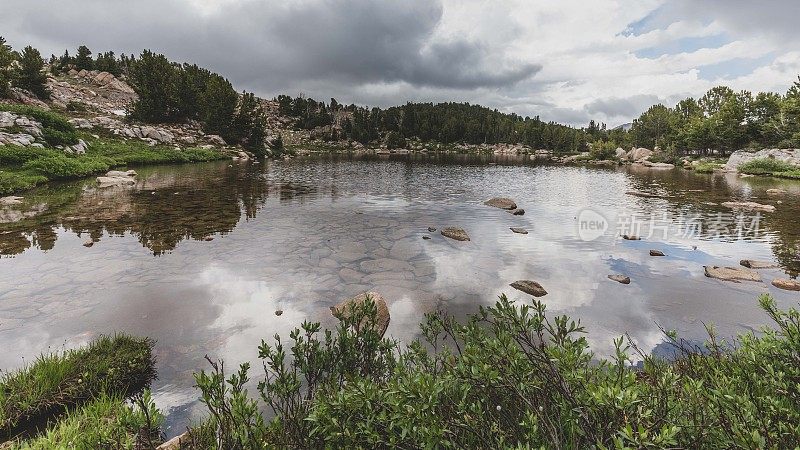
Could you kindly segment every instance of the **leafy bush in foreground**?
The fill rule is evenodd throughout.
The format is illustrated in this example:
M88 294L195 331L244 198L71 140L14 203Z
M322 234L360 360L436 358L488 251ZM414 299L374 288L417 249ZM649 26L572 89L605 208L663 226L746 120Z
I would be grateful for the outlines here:
M774 321L777 329L741 336L735 346L720 341L709 327L709 341L700 349L666 333L676 352L672 362L645 355L619 337L614 358L599 361L589 350L582 326L565 316L546 317L544 303L516 306L502 296L493 308L483 308L463 325L444 315L429 315L422 327L425 340L401 350L396 342L381 338L369 327L356 327L365 317L375 319L375 307L368 300L362 310L341 323L335 334L327 331L321 335L319 324L305 323L291 334L288 351L277 335L275 345L260 344L260 357L264 360L266 373L259 387L261 397L272 409L276 417L266 424L243 389L249 367L245 364L227 383L219 365L211 374L199 373L197 381L211 415L192 441L197 448L264 448L273 446L307 448L445 447L464 448L527 447L560 448L796 448L800 443L800 318L798 310L778 311L772 298L762 295L761 306ZM637 354L644 360L641 369L633 369L631 354Z

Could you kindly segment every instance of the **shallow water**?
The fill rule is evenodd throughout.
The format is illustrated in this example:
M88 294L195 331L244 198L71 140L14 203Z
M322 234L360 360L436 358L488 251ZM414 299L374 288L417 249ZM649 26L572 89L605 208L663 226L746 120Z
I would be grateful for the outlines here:
M380 291L389 302L391 320L388 335L407 341L414 338L423 314L440 308L460 317L494 301L501 292L524 303L530 297L507 286L519 278L539 281L550 293L543 299L551 311L569 314L586 324L592 346L601 356L612 350L612 338L627 332L644 351L657 351L663 340L658 325L677 330L688 339L703 339L703 322L712 322L724 337L760 327L768 322L755 301L760 293L771 292L782 306L796 305L800 295L772 288L771 279L800 272L800 182L636 168L584 168L541 165L525 157L412 156L383 157L330 156L261 164L229 162L142 168L136 188L97 190L88 181L53 185L28 193L22 207L0 209L0 304L0 368L12 370L42 351L79 345L102 333L122 331L155 338L159 377L154 387L158 404L168 413L169 434L177 434L198 410L191 373L206 366L203 357L224 358L228 366L256 358L259 340L287 333L304 319L332 323L328 307L364 290ZM704 277L703 264L736 266L744 258L776 261L782 268L761 271L765 283L726 283ZM774 213L736 212L716 204L733 199L775 204ZM492 196L512 197L527 213L519 217L481 203ZM473 240L456 243L426 229L462 226ZM609 228L596 239L586 225L592 217ZM630 189L658 193L669 198L643 198L624 194ZM630 286L606 279L613 272L631 276ZM642 241L621 240L622 232L644 236ZM767 196L768 188L786 188L787 195ZM663 250L667 257L650 257L649 249ZM525 227L527 235L511 233L509 227Z

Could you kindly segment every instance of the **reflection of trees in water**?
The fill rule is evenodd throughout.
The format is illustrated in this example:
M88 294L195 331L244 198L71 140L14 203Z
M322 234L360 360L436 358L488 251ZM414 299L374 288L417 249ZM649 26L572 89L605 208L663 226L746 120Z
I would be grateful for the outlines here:
M671 197L666 204L662 200L638 199L644 204L652 204L658 214L666 213L673 217L687 217L700 213L701 238L715 239L720 232L723 240L756 239L769 235L773 253L781 267L792 273L800 273L800 222L797 218L800 211L800 202L796 196L782 198L774 213L758 213L750 211L734 211L716 204L741 198L750 200L753 195L756 202L774 204L774 198L767 198L766 189L774 186L774 180L767 179L743 180L737 175L720 176L710 175L699 175L691 171L658 171L630 166L627 170L636 176L632 178L635 190L667 194ZM737 234L744 228L747 232L743 237Z
M313 188L292 183L267 183L257 170L251 167L236 167L202 172L188 178L167 176L168 181L160 183L158 179L149 179L135 190L107 189L89 189L70 204L33 219L27 219L13 224L13 229L0 233L0 255L20 254L32 246L45 250L52 249L57 238L56 227L60 226L81 236L88 234L93 241L98 241L104 233L119 235L129 232L137 236L142 245L157 255L174 250L178 243L186 239L202 240L215 233L228 233L235 228L244 213L247 218L255 218L272 191L283 201L314 192Z

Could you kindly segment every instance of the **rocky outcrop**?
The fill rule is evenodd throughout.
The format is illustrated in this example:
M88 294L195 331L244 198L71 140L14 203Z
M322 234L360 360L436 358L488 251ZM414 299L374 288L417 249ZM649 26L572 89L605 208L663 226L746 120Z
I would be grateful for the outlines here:
M500 197L501 198L493 198L488 200L484 202L484 205L490 206L502 209L509 210L513 210L517 208L516 203L512 200L508 198L504 198Z
M762 261L745 259L740 261L740 265L752 269L769 269L781 267L777 264L772 262L766 261Z
M530 280L520 280L510 284L510 286L516 289L535 297L541 297L547 295L547 292L538 282Z
M447 227L442 229L440 233L444 236L458 241L470 241L470 238L466 231L461 228L457 227Z
M761 204L754 202L724 202L720 205L733 209L741 209L754 211L773 212L776 210L775 206L763 204Z
M772 285L780 289L794 291L800 291L800 284L797 280L777 278L772 281Z
M760 274L754 271L740 268L732 267L704 266L705 276L707 277L725 281L737 282L744 281L752 281L759 282L762 280Z
M730 172L737 172L740 165L756 159L773 159L800 166L800 149L765 149L754 152L747 150L740 150L733 152L724 167L724 170Z
M634 162L640 162L652 156L654 152L652 150L645 148L633 148L626 153L621 159Z
M367 292L346 300L330 308L332 315L340 320L344 320L351 317L352 311L354 307L362 305L368 297L374 302L377 310L376 318L373 328L382 338L388 327L390 320L390 313L385 299L378 292ZM367 318L364 318L357 326L357 328L368 326Z

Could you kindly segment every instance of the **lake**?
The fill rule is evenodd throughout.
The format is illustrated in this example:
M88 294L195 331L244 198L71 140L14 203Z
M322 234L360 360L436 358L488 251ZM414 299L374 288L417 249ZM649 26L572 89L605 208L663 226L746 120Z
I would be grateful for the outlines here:
M31 361L40 352L78 346L101 334L121 331L155 338L159 378L153 386L157 403L168 415L169 435L178 434L199 410L192 373L207 366L203 355L225 359L227 367L256 358L259 340L287 334L305 319L332 325L329 306L369 289L386 297L391 313L388 335L407 342L416 337L424 313L442 310L461 317L495 301L502 292L522 303L532 298L508 286L516 280L537 280L549 293L542 299L552 312L580 318L598 355L610 354L614 337L627 333L646 353L664 348L660 325L692 340L703 340L703 323L713 323L723 337L757 329L769 321L756 302L760 293L772 293L781 307L798 304L799 293L778 290L769 283L773 278L795 276L800 270L800 182L635 167L593 168L546 165L524 156L430 155L363 156L331 155L258 163L242 161L140 168L135 188L94 189L92 180L49 185L25 194L25 205L0 209L0 368L11 370ZM765 282L733 283L705 278L703 265L737 266L742 258L777 262L780 268L760 271ZM750 200L777 206L773 213L735 211L718 205L729 200ZM512 198L526 213L520 217L482 203L496 196ZM446 226L461 226L472 239L466 243L447 239L437 231ZM628 286L607 279L610 274L625 274L633 280ZM645 191L663 198L629 196L626 191ZM643 236L638 242L621 239L625 233ZM785 195L767 195L766 189L787 189ZM661 250L666 257L650 257L650 249ZM525 228L529 234L514 234L509 227ZM250 373L257 379L260 364Z

